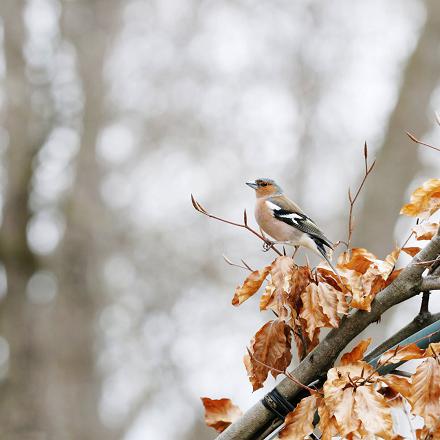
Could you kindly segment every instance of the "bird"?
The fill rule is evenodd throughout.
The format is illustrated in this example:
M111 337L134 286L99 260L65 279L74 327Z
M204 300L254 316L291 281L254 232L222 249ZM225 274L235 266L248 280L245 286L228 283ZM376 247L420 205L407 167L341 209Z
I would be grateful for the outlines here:
M245 183L256 191L255 218L261 230L277 241L272 244L284 244L297 247L301 246L306 247L325 259L335 273L339 276L331 261L334 245L321 231L314 221L303 212L298 205L288 198L284 193L282 189L274 180L267 178L260 178Z

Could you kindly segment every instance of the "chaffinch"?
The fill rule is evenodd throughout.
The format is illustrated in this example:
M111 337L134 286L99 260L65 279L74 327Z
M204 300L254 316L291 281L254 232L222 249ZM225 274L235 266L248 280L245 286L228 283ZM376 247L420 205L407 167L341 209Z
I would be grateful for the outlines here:
M333 245L331 241L327 239L315 223L300 209L298 205L285 196L282 189L273 179L261 178L254 181L247 182L245 183L256 191L255 219L262 230L277 241L274 243L307 247L325 259L336 273L337 272L330 261L332 255Z

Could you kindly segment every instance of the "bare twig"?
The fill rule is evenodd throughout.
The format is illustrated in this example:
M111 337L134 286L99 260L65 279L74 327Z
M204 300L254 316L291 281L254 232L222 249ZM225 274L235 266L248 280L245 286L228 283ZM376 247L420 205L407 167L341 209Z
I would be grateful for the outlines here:
M247 215L246 210L244 210L243 217L243 223L239 223L227 220L211 214L198 202L197 202L191 193L191 199L194 209L210 218L212 218L225 223L238 227L246 229L255 235L263 241L267 245L269 249L273 249L278 255L282 256L282 254L279 250L275 248L273 243L271 243L260 234L248 225L247 220Z
M440 152L440 148L429 144L421 141L414 136L414 135L409 132L406 132L407 136L414 142L418 144L422 145Z
M222 256L226 263L232 266L247 270L253 272L253 270L247 264L244 260L240 260L243 264L243 266L239 264L233 263L227 256L223 254Z
M348 190L348 197L350 205L349 211L348 232L348 236L346 244L347 251L350 247L354 226L353 221L354 221L353 216L353 209L359 195L365 183L375 164L376 160L372 162L371 166L368 165L368 149L366 141L364 147L364 164L365 168L364 172L364 176L353 198L350 187Z

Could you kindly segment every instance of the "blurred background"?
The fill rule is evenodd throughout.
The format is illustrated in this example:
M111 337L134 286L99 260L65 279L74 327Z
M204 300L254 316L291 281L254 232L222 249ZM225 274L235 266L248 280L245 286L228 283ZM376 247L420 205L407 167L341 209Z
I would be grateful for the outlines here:
M271 261L275 254L262 252L261 242L245 231L203 217L191 208L190 192L211 212L240 222L244 207L251 213L255 195L243 182L258 177L274 177L334 241L347 238L348 186L357 187L363 173L363 142L368 141L371 159L379 160L355 209L354 245L366 247L382 258L403 239L414 222L397 214L413 189L427 178L439 176L439 153L413 144L404 133L407 129L428 142L440 144L440 128L434 121L440 106L440 2L436 0L349 1L229 0L0 0L0 435L2 439L80 440L213 439L216 432L204 427L200 396L229 397L244 410L273 386L252 394L242 361L248 341L270 315L259 314L257 297L234 309L230 303L235 288L247 273L224 263L222 253L237 262L243 257L254 269ZM412 319L421 300L417 298L386 315L381 324L366 330L379 342Z

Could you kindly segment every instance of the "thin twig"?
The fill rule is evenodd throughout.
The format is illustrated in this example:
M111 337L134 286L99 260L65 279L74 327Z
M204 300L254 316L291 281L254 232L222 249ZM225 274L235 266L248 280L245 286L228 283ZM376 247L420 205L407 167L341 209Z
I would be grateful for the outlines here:
M376 160L374 160L370 167L368 164L368 149L366 141L364 147L364 164L365 168L364 172L364 176L353 198L350 187L348 190L348 197L350 205L349 212L348 232L348 236L346 244L347 250L350 248L351 240L354 227L353 222L353 209L357 199L365 183L375 164Z
M263 241L268 247L268 249L273 249L278 255L282 256L282 254L279 250L275 248L273 243L269 242L260 234L248 225L247 220L247 215L246 210L244 210L243 217L243 223L239 223L227 220L216 216L209 213L200 203L196 201L193 195L191 193L191 199L194 209L210 218L212 218L225 223L238 227L246 229L255 235Z
M223 258L227 264L232 266L247 270L253 272L253 270L248 266L244 260L241 260L243 264L243 266L239 264L233 263L227 256L223 254Z
M414 135L409 132L406 132L407 136L414 142L418 144L422 145L440 152L440 148L429 144L421 141L414 136Z
M268 365L261 361L262 360L257 359L253 353L252 354L250 350L247 346L247 351L250 357L255 361L261 365L265 367L270 371L277 372L275 373L283 374L293 382L299 386L307 390L312 394L316 393L323 394L319 392L319 391L308 386L303 384L299 381L291 374L285 370L283 371Z

